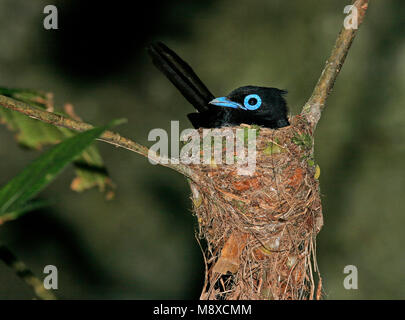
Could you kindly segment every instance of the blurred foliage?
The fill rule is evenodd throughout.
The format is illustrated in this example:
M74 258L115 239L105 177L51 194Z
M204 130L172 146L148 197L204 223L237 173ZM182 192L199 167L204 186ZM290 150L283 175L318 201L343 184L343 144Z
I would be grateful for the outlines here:
M0 189L0 225L6 221L18 219L22 214L43 207L44 201L31 200L55 179L60 174L62 170L88 147L97 138L111 125L101 127L92 129L85 132L79 133L63 141L45 152L37 159L28 165L15 177Z
M68 129L60 127L56 127L46 123L35 120L10 109L0 108L0 122L6 124L8 129L17 133L16 138L19 144L25 147L38 150L47 145L52 145L58 143L67 137L72 137L75 133ZM111 199L113 195L112 188L112 183L103 164L102 159L96 147L92 145L87 148L80 156L75 159L75 167L76 177L71 184L72 190L80 192L96 186L102 191L106 191L107 197ZM45 93L37 91L21 89L0 88L0 94L29 104L30 105L50 111L68 117L72 116L77 117L74 113L73 106L67 105L71 114L70 116L65 112L54 112L53 95L50 93Z
M101 123L116 117L128 118L130 125L120 128L121 133L147 145L148 132L154 128L170 129L170 120L179 120L183 129L189 126L186 116L192 109L176 90L150 63L144 49L149 40L162 40L187 60L215 95L222 95L239 86L252 84L278 87L289 91L287 98L291 113L297 113L311 93L344 19L343 9L347 1L254 0L248 3L226 0L200 1L184 4L173 1L151 2L141 15L127 1L104 5L81 1L55 1L60 13L60 30L46 31L42 27L44 1L3 0L0 4L0 86L25 87L54 92L60 103L72 101L81 117L92 123ZM400 0L386 1L371 1L367 17L356 38L329 100L315 137L315 160L322 168L321 180L325 225L318 238L318 259L327 299L395 299L405 297L405 257L402 246L405 241L404 225L405 151L405 90L405 40L403 36L405 2ZM0 240L9 244L40 275L45 264L57 264L60 276L59 296L66 298L198 298L201 287L204 267L200 251L194 237L195 222L190 212L189 190L185 179L170 170L151 165L147 160L132 153L97 144L118 187L115 201L105 202L97 192L91 191L82 196L66 191L71 177L66 173L44 192L44 197L55 200L55 206L26 216L1 228ZM35 156L16 147L11 134L3 129L0 133L0 183L5 183ZM0 264L0 298L31 298L31 292L15 279L11 272ZM359 290L345 290L343 285L345 265L356 265L359 273Z

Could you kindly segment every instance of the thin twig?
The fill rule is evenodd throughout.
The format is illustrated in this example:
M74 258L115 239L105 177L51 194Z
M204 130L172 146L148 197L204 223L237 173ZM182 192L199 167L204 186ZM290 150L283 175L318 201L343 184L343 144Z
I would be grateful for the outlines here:
M15 271L18 277L20 277L28 286L32 287L37 297L42 300L56 300L55 295L51 291L44 288L43 282L34 275L31 270L29 270L27 266L14 255L8 248L3 245L0 245L0 258L4 263Z
M341 69L356 33L358 29L347 29L343 26L336 40L335 45L318 81L311 96L302 109L302 113L307 119L313 128L315 128L321 116L321 113L325 106L326 100L334 85L336 79ZM368 7L369 0L354 0L353 5L357 7L358 17L358 28L361 25Z
M17 100L1 95L0 96L0 105L6 108L23 114L29 117L55 126L67 128L76 131L80 132L88 130L94 127L93 125L66 117L38 108ZM192 171L188 166L181 164L177 164L171 163L170 159L165 159L169 161L162 161L163 158L151 151L146 147L135 142L127 138L121 136L117 133L110 131L105 131L103 135L98 140L135 152L156 161L158 164L172 169L193 180L197 179L196 178Z

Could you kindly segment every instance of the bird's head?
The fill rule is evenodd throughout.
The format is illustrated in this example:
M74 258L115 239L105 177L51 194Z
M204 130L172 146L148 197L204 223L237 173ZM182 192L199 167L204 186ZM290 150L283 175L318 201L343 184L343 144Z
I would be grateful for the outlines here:
M288 126L289 124L287 116L287 107L286 102L283 96L288 92L286 91L275 88L271 88L254 86L245 86L234 90L230 94L225 97L221 97L211 100L209 104L221 107L232 108L239 110L239 112L246 112L246 117L248 118L257 120L257 124L274 123L273 127L278 128Z

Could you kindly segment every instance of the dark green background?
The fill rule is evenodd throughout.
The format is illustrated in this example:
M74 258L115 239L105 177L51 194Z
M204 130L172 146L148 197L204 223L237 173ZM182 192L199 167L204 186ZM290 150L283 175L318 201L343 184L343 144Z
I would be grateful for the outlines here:
M128 118L129 124L117 128L122 134L148 146L147 133L154 128L170 129L170 120L180 120L181 129L189 126L185 115L193 109L149 62L144 47L150 40L163 40L187 60L216 95L223 95L238 86L252 84L289 89L288 102L292 114L298 113L314 87L344 19L343 9L350 1L258 1L150 1L147 7L131 7L128 2L54 1L59 10L59 30L45 31L42 25L43 9L50 1L0 0L0 86L31 88L54 92L58 106L71 101L80 117L94 124L103 124L114 118ZM366 20L359 32L336 84L316 133L316 160L320 164L325 224L318 238L318 258L327 299L400 299L405 297L405 171L405 37L405 2L400 0L372 1ZM57 202L52 207L33 213L0 227L0 241L6 244L42 278L44 265L55 264L59 271L59 290L55 293L63 299L143 299L148 298L181 299L198 298L202 284L203 266L200 250L194 238L195 221L190 212L189 190L184 178L168 169L150 165L147 159L130 152L98 143L110 173L117 187L115 200L107 202L95 189L78 195L68 189L74 172L70 168L40 196ZM23 150L16 145L13 135L3 125L0 129L0 184L4 184L37 156L37 152ZM32 291L4 264L0 262L0 299L32 299ZM356 265L359 273L359 289L347 291L343 286L345 265Z

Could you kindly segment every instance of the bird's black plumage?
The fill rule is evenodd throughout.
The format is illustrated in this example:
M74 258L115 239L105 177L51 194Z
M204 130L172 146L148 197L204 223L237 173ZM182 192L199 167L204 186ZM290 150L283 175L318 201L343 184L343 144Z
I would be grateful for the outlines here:
M188 114L189 119L195 128L217 128L227 126L236 126L242 123L249 124L254 124L270 128L281 128L289 125L287 114L287 107L286 102L283 96L286 91L275 88L252 86L243 86L233 91L225 97L217 98L212 94L198 77L189 65L184 61L173 51L161 42L151 44L148 48L148 52L154 63L176 87L189 102L195 107L198 112Z

